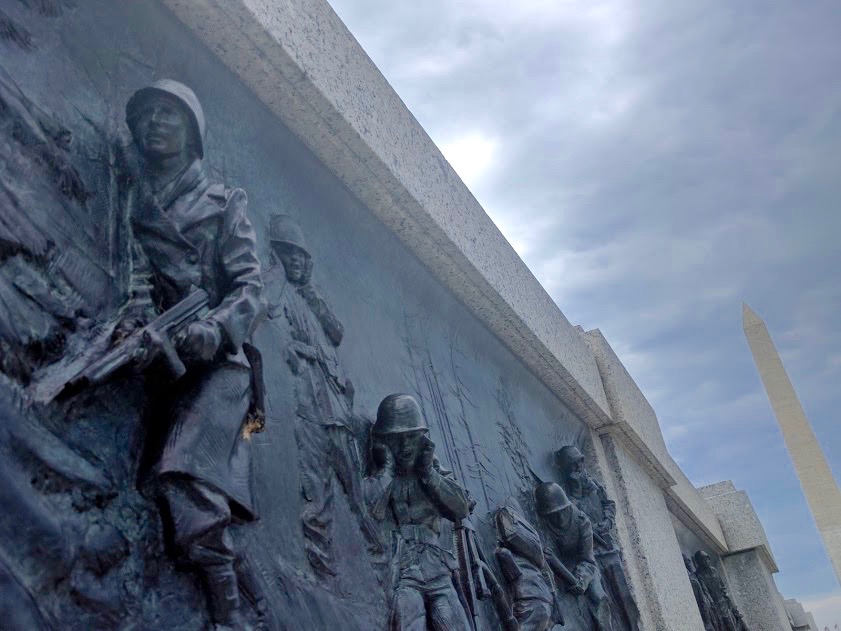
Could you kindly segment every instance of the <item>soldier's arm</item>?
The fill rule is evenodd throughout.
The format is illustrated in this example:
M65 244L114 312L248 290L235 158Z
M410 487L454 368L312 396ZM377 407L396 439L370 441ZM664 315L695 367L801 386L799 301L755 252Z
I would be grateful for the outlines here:
M324 299L320 296L313 286L308 284L303 287L299 290L312 311L316 316L320 323L325 334L334 346L339 346L343 338L344 330L343 326Z
M467 493L456 481L451 474L442 472L439 467L434 466L428 476L421 478L421 482L426 492L433 500L446 518L457 524L469 516L470 508Z
M363 492L365 501L369 511L377 520L384 520L390 500L395 477L395 467L393 458L385 445L375 445L375 459L381 460L380 467L376 473L363 479Z
M581 533L579 541L578 561L574 573L580 584L582 591L586 590L594 576L596 571L596 564L593 549L593 535L592 526L589 520L586 516L581 516Z
M518 566L511 550L505 547L500 547L495 550L495 555L500 567L506 583L512 583L521 577L522 572Z
M597 490L598 494L604 514L606 520L610 521L611 529L615 523L616 505L613 500L609 499L604 488L600 483L596 482Z
M115 332L115 337L120 338L128 334L133 330L146 325L156 316L156 310L152 295L152 272L142 248L136 241L131 244L130 255L131 265L127 301L121 310L119 316L119 323Z
M227 282L228 291L220 303L207 318L220 326L223 332L225 351L236 352L252 332L265 308L262 299L262 285L260 265L256 252L256 235L247 215L247 198L245 192L239 188L225 194L227 198L222 235L223 242L218 245L221 269Z

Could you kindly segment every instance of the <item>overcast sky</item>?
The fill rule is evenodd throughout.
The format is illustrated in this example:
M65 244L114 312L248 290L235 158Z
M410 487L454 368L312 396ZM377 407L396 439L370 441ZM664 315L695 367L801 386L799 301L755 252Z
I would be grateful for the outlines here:
M776 578L783 595L810 601L821 625L841 622L841 595L795 475L741 330L741 303L746 300L766 322L835 473L841 479L841 211L841 4L837 0L713 2L666 0L331 0L333 7L572 323L601 329L657 411L671 453L697 486L727 479L748 492L764 524L781 571Z

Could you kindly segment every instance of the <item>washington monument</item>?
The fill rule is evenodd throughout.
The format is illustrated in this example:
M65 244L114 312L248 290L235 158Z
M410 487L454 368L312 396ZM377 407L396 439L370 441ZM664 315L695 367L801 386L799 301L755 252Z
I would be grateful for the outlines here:
M764 322L745 304L743 308L743 328L756 364L808 503L840 584L841 582L841 493L814 433L807 419Z

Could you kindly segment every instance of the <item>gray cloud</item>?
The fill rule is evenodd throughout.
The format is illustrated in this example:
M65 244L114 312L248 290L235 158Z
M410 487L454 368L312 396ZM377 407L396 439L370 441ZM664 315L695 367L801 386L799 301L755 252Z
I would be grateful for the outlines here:
M670 449L696 484L730 478L749 492L763 519L782 570L777 582L788 597L822 594L836 587L741 332L741 301L746 300L765 318L838 478L841 471L841 433L837 421L841 375L841 230L839 158L841 147L841 11L833 0L790 2L698 3L670 0L607 1L585 0L430 0L410 3L381 0L331 0L334 7L571 321L602 329L657 410Z

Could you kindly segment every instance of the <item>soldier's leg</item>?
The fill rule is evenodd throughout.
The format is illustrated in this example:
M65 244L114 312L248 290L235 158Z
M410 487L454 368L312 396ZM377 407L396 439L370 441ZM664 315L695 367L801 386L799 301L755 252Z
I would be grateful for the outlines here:
M332 449L331 462L343 490L348 497L350 508L356 517L362 532L372 552L382 553L384 549L379 529L368 513L363 495L363 466L355 436L347 427L339 426L329 428Z
M429 618L429 631L471 631L471 626L463 605L449 577L447 577L447 586L428 592L426 596Z
M551 604L538 599L520 599L514 603L514 615L519 625L520 631L546 631L551 628Z
M233 544L228 528L231 518L230 507L226 496L199 481L186 476L168 475L160 480L161 495L166 505L165 513L170 521L174 545L181 556L201 574L207 590L212 619L216 624L233 626L240 623L239 612L239 591L235 572Z
M402 586L397 588L392 606L390 631L427 631L427 619L424 598L420 591L411 587Z
M593 606L593 610L595 621L597 631L612 631L612 622L610 604L603 586L600 572L596 572L588 587L586 594Z
M327 428L319 424L297 419L296 436L299 458L299 471L302 495L305 502L301 516L306 552L309 562L316 571L324 575L335 575L331 537L333 492L332 487L332 469L327 464L331 448Z
M632 631L638 631L640 623L640 614L636 603L634 600L621 563L621 559L617 553L605 559L602 571L603 579L608 585L609 589L613 593L616 604L622 607L622 612L627 620L631 627Z

